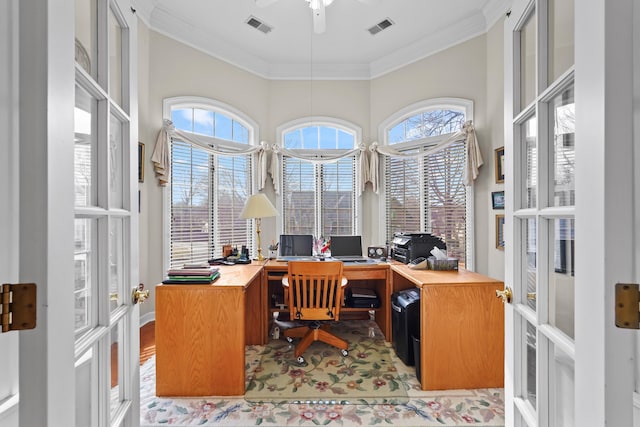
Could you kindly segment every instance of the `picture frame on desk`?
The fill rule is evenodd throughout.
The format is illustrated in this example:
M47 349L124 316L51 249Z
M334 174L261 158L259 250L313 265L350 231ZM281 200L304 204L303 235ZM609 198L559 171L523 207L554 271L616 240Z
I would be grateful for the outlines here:
M504 244L505 246L504 237L504 231L505 215L501 214L496 215L495 222L496 232L495 230L496 248L499 250L504 250Z

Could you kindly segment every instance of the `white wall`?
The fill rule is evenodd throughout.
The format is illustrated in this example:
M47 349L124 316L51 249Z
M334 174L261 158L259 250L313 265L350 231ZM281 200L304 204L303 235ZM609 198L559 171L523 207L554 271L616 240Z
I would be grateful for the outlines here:
M476 271L503 279L503 253L495 249L490 192L499 188L494 182L493 157L494 148L502 145L502 20L487 33L371 81L306 81L266 80L139 25L140 77L140 138L146 145L146 178L141 186L142 204L140 221L141 281L151 287L162 280L162 190L157 184L149 161L162 120L162 100L168 97L191 95L209 97L233 106L251 117L259 126L259 139L276 142L275 128L285 122L305 116L331 116L352 122L363 128L363 141L368 144L378 140L378 125L397 110L420 100L438 97L459 97L473 100L477 135L485 162L475 188L476 246ZM379 197L368 187L363 196L363 245L384 244L384 239L379 227ZM262 230L262 242L268 242L276 238L275 219L264 219ZM141 307L142 313L153 311L154 300L152 291L151 299ZM265 193L275 202L275 196L269 184Z

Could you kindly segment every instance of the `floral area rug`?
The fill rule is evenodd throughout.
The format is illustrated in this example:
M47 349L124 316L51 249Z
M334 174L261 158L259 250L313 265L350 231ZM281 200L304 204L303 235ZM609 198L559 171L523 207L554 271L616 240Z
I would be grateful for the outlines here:
M369 321L343 321L330 323L330 332L349 342L348 355L343 357L340 350L322 342L313 342L304 354L305 363L301 364L295 359L294 348L299 340L289 343L284 339L272 339L261 353L261 359L250 378L245 397L250 402L303 403L309 401L324 403L396 404L408 402L408 396L391 358L392 348L386 344L383 336L378 328L363 327Z
M392 425L397 426L467 426L504 427L504 406L502 389L422 391L415 375L415 367L408 367L390 350L392 363L396 370L394 375L409 399L399 404L362 402L352 398L348 386L346 396L334 400L326 399L320 391L316 398L303 402L248 402L244 396L232 397L165 398L155 396L155 356L149 359L140 369L141 384L140 397L140 427L176 426L180 427L204 425L211 426L315 426L319 425L342 426ZM247 388L254 378L265 373L259 368L265 352L271 353L265 346L246 346L246 366ZM368 335L368 329L373 326L376 336L382 335L375 323L358 321L363 333Z

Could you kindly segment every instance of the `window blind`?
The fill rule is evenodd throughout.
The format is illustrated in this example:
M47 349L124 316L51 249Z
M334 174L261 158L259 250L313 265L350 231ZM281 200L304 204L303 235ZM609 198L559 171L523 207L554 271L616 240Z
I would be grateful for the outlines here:
M171 186L170 190L171 210L170 243L170 268L180 268L184 263L208 261L210 254L210 244L209 185L212 179L211 175L212 169L210 163L209 155L203 151L183 142L174 140L171 145L172 160L171 165Z
M442 238L446 242L448 255L458 258L463 267L466 259L466 187L464 183L464 173L466 158L466 145L464 141L458 141L444 149L421 158L411 158L387 157L385 161L386 175L386 219L387 240L391 241L395 232L427 232ZM427 147L420 147L421 151Z
M316 172L314 164L285 156L283 159L283 223L283 234L316 234Z
M334 163L320 165L322 178L321 183L322 187L321 196L321 213L320 218L322 227L321 228L323 236L339 235L349 235L354 233L355 217L355 187L356 177L355 162L353 158L346 158Z
M240 219L239 215L247 199L250 187L252 162L250 156L215 156L181 141L173 140L171 146L172 161L171 166L170 207L171 214L170 237L170 268L180 268L186 263L205 262L214 257L222 257L222 244L231 244L238 247L245 245L251 250L252 222Z

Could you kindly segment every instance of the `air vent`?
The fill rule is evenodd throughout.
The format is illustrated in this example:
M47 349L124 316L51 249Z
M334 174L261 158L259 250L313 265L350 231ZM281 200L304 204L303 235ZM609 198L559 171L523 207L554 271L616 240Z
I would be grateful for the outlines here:
M261 21L257 18L253 16L250 16L245 22L250 26L266 34L272 31L273 27L272 27Z
M387 18L372 27L368 29L371 35L374 35L391 26L395 23L388 18Z

